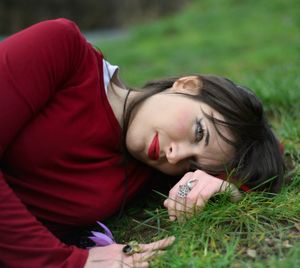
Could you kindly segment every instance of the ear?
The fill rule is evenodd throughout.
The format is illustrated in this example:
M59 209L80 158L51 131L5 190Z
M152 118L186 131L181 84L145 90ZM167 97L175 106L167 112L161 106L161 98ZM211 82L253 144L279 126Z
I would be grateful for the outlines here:
M182 77L175 81L170 91L174 93L183 93L188 94L195 95L199 94L200 90L202 89L203 85L202 81L199 76L184 76L186 77Z

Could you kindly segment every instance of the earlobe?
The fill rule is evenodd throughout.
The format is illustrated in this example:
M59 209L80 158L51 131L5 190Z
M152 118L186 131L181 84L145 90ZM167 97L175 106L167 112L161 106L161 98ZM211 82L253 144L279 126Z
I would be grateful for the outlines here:
M202 89L203 85L202 81L199 76L184 76L186 77L182 77L175 81L171 89L174 93L182 93L195 95L199 94L200 90Z

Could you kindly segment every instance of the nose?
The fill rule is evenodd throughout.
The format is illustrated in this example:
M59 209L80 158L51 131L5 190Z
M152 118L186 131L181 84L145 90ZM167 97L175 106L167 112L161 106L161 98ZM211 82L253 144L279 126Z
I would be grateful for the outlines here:
M176 164L181 161L185 159L191 158L194 154L193 150L192 145L186 142L172 142L168 147L166 153L166 157L169 163L172 164Z

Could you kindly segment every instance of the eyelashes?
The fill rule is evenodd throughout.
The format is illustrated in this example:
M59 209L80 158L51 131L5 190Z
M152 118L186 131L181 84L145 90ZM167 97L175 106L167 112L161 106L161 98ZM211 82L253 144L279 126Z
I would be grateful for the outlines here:
M203 139L204 135L204 131L202 123L202 119L200 119L196 118L196 122L195 135L195 143L198 143Z

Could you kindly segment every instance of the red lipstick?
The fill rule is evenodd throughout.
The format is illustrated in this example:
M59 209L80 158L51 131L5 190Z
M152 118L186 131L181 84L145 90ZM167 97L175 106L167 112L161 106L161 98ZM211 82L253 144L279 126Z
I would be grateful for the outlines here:
M148 155L151 160L157 160L159 158L160 150L159 144L158 133L156 133L149 147L148 151Z

